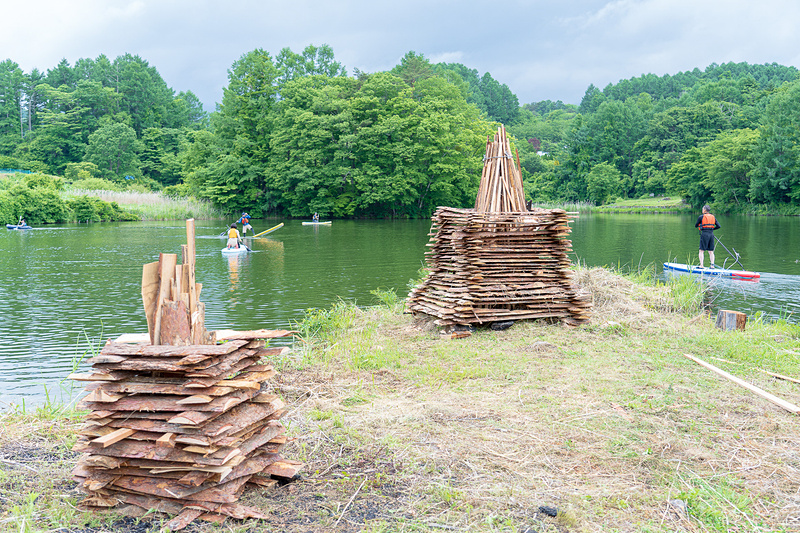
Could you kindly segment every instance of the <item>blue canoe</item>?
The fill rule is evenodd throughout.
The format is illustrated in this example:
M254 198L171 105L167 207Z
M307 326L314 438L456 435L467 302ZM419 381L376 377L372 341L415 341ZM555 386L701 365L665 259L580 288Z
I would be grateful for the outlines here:
M22 225L6 224L6 228L10 230L19 230L32 229L32 227L28 225Z
M687 264L665 262L663 265L664 269L667 270L703 275L730 277L737 279L743 279L756 280L760 278L760 274L756 272L741 270L737 270L718 268L701 267Z

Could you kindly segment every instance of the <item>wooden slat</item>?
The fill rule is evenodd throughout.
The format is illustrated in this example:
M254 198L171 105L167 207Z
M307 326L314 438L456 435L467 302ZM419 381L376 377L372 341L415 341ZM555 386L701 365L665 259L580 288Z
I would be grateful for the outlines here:
M119 429L101 437L96 438L91 441L94 444L102 445L104 448L112 445L136 433L136 431L131 429L123 428Z

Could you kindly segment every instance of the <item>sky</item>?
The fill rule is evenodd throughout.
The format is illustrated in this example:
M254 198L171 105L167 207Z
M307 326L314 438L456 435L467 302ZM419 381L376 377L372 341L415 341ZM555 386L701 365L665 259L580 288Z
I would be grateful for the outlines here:
M508 85L521 104L550 99L578 105L590 83L599 88L650 72L659 76L728 62L769 63L800 67L800 2L793 0L507 0L500 2L465 0L407 0L403 2L376 0L294 0L279 2L269 0L28 0L4 4L0 46L0 60L11 59L27 73L34 68L47 72L65 58L72 66L79 58L96 58L103 53L111 60L125 53L137 55L154 67L174 92L191 91L202 101L206 112L214 110L228 81L228 68L245 53L260 48L275 56L285 46L298 53L309 45L331 45L336 59L352 74L354 69L369 73L390 70L411 50L435 62L457 62Z

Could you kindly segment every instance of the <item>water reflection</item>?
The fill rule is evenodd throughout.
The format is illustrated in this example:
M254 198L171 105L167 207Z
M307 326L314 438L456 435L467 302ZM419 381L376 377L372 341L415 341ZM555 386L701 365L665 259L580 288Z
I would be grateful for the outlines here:
M45 388L56 392L63 378L71 371L73 358L81 358L93 342L95 346L125 333L142 333L147 329L141 298L142 265L157 260L159 252L179 254L186 237L184 223L163 222L69 225L0 234L0 307L4 315L0 327L0 402L37 404L46 397ZM209 329L291 329L309 308L327 308L341 298L366 306L375 303L372 289L394 289L400 297L407 294L409 280L418 278L429 239L430 220L406 221L358 221L336 221L332 226L303 226L295 220L266 237L246 240L254 252L229 258L219 252L224 245L219 221L196 221L197 282L203 284L200 300L206 304L206 324ZM742 254L742 262L748 269L763 273L759 283L724 280L715 281L716 306L747 312L763 311L774 318L790 315L794 322L800 317L800 270L798 218L720 217L722 241ZM656 215L582 215L572 226L573 258L591 266L657 265L676 257L680 263L697 261L697 233L693 226L696 216ZM264 228L281 221L268 221Z

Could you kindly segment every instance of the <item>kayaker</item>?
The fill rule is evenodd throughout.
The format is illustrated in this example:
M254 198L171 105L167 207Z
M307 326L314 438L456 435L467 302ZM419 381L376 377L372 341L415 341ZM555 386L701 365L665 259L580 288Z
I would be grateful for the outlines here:
M700 230L699 257L700 268L704 267L704 251L708 251L710 262L710 266L714 268L715 256L714 252L715 246L715 240L713 231L720 228L715 216L711 214L709 205L704 205L702 209L702 213L698 218L695 227Z
M230 227L228 234L227 249L235 248L239 248L239 234L236 223L232 223Z
M247 212L243 212L240 218L237 222L243 224L243 228L242 235L245 237L248 229L254 233L252 226L248 223L251 217Z

